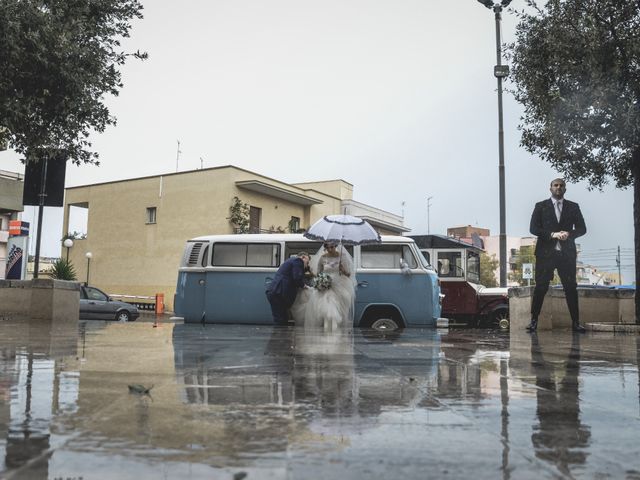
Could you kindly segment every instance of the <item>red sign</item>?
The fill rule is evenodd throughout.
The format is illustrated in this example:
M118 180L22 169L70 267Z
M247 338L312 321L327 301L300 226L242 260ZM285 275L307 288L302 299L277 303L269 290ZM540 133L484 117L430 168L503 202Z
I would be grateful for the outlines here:
M29 223L24 221L16 220L9 220L9 236L28 236L29 232Z

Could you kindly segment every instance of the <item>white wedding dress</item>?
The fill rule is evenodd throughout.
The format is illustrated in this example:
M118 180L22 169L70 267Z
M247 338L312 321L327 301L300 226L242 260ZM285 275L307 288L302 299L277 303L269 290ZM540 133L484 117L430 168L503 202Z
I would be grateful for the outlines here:
M292 309L293 316L297 324L304 323L305 328L322 328L326 330L337 330L351 327L353 323L355 292L356 281L352 258L343 246L339 246L336 256L321 255L321 251L311 259L311 269L315 274L323 272L331 278L331 288L324 290L319 290L315 288L305 289L300 292ZM340 270L340 264L342 264L342 274Z

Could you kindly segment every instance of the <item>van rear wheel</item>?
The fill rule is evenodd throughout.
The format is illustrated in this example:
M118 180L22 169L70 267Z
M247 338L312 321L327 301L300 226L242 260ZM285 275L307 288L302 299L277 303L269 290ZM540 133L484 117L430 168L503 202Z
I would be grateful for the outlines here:
M398 330L400 327L399 323L393 318L378 318L371 323L371 328L377 331L384 332L389 332Z

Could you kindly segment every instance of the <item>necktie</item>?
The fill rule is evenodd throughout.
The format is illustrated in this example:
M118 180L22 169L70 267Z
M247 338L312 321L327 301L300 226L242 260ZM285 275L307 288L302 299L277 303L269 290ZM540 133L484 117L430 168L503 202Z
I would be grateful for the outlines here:
M561 215L562 209L562 203L561 201L557 201L555 204L555 206L556 216L559 223Z
M558 222L560 222L561 213L562 209L562 203L561 201L557 201L556 203L555 201L555 211ZM556 244L555 249L559 251L561 248L560 241L557 241Z

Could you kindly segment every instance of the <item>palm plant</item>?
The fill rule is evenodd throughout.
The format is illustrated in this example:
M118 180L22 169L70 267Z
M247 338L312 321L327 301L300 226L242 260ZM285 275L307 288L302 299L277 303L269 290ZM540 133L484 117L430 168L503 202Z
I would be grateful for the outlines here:
M64 280L74 281L78 279L77 278L74 266L67 260L63 259L59 259L54 262L53 267L51 271L51 278L55 279Z

